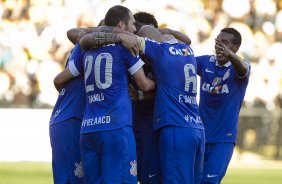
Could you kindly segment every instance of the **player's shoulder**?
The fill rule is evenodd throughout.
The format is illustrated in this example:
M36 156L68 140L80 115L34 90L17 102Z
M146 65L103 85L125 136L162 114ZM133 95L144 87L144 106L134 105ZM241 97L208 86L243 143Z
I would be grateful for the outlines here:
M146 37L144 37L145 42L148 44L148 43L151 44L160 44L158 45L163 44L163 42L159 42Z
M198 62L205 63L209 64L207 63L214 64L216 61L216 56L214 55L202 55L198 56L195 56L195 57L197 61Z
M114 43L112 44L108 44L101 47L100 50L102 52L109 52L109 53L118 55L126 53L131 53L120 43Z

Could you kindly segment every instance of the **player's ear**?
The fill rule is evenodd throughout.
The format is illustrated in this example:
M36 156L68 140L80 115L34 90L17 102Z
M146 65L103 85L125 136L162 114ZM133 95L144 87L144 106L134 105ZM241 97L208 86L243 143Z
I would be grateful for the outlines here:
M119 21L118 25L116 26L119 28L124 30L126 27L125 23L123 21Z
M240 46L238 45L233 45L232 47L232 51L235 53L238 51Z

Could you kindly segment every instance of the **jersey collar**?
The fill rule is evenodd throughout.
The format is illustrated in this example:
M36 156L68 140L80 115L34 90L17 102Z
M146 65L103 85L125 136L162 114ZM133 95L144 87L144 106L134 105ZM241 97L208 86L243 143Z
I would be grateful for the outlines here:
M225 65L222 65L222 66L218 64L218 60L216 58L216 61L215 66L220 67L228 67L232 64L231 63L229 60Z
M170 40L164 42L171 44L175 44L179 42L178 41L177 39L174 39Z

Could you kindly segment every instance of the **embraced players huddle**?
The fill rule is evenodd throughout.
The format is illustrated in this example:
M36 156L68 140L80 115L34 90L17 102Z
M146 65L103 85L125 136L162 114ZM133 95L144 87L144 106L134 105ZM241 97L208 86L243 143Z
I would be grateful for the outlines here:
M219 184L224 176L231 158L236 142L238 117L248 82L250 71L250 64L236 54L241 44L241 34L233 28L223 28L215 40L215 55L194 56L189 37L179 32L166 28L159 28L154 16L145 12L140 12L133 15L129 9L123 6L118 5L109 9L98 27L84 28L75 28L68 31L68 37L75 45L68 58L65 69L55 77L54 82L56 88L60 93L50 120L50 137L52 149L52 163L54 183L117 184L127 183L154 184ZM199 107L196 100L197 90L197 75L201 76L200 89L200 101Z

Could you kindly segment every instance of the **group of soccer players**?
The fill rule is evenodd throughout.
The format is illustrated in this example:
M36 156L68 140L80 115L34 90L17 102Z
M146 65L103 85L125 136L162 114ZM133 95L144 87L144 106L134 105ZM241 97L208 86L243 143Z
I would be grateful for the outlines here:
M168 29L160 29L153 15L143 12L137 13L133 15L129 9L123 6L118 5L109 9L99 27L71 29L68 33L68 37L75 45L68 58L64 71L57 75L54 81L55 87L60 93L52 114L50 122L50 137L52 149L52 162L54 183L109 183L113 184L130 183L137 183L137 179L142 184L176 183L183 184L199 184L220 183L225 174L233 152L236 141L238 117L248 82L250 71L250 65L236 54L241 44L241 34L233 28L223 28L215 41L215 55L208 55L195 57L188 37L180 32ZM199 107L196 100L197 88L197 74L201 77L200 88L200 102Z

